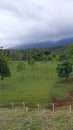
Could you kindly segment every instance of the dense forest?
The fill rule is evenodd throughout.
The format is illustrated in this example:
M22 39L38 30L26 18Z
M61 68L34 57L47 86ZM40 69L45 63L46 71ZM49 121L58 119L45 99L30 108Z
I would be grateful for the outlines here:
M10 58L12 61L26 61L30 59L31 58L32 58L36 61L42 61L47 60L47 61L56 59L57 60L64 60L69 58L69 59L73 60L73 43L70 44L66 46L67 45L63 46L65 45L60 46L62 45L58 46L45 48L33 48L29 49L31 48L20 50L4 50L0 49L0 57L4 57L2 56Z

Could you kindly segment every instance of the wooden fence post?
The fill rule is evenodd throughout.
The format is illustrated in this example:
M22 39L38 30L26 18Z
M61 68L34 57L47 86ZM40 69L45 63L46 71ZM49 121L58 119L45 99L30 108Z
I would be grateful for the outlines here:
M53 108L53 113L55 110L55 106L56 105L52 104Z
M23 102L23 107L25 110L25 102Z
M12 100L12 107L14 107L14 104Z
M40 107L39 102L38 104L38 110Z
M69 113L73 112L72 111L72 108L70 104L69 106Z
M28 107L26 107L26 111L28 112Z

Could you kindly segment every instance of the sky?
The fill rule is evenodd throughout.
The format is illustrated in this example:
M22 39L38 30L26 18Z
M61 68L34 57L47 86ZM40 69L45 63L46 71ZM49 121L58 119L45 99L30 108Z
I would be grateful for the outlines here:
M34 43L39 42L51 40L57 40L69 37L73 37L73 0L0 0L0 46L7 47L13 47L20 44L26 44L31 43L36 44Z

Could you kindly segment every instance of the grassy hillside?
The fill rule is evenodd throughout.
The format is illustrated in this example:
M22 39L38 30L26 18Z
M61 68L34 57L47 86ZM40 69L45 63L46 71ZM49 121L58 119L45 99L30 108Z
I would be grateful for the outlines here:
M72 113L69 113L68 109L58 110L54 113L52 111L48 110L35 110L27 112L23 109L19 108L16 108L12 109L0 109L0 130L50 130L48 129L53 130L73 130L73 110Z
M65 82L60 80L57 76L56 71L56 67L57 63L53 61L52 62L48 62L47 67L47 71L46 68L46 63L36 62L34 66L31 66L26 63L28 62L24 62L25 64L25 70L20 72L17 71L17 66L19 62L12 62L11 67L10 65L11 73L11 77L4 80L5 81L0 81L0 103L8 103L12 101L23 101L28 105L34 105L34 106L39 102L43 105L48 105L50 98L54 96L55 97L62 99L67 97L68 95L68 91L72 89L73 89L73 82Z

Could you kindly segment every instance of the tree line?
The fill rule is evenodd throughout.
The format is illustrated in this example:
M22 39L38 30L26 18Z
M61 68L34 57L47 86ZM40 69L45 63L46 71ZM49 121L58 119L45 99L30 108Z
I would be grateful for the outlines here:
M73 61L73 43L71 43L71 44L64 48L65 47L53 48L50 49L46 48L37 48L22 50L0 50L0 77L2 81L5 77L9 77L11 74L10 70L8 65L11 60L13 61L17 60L15 61L28 61L29 66L30 65L34 65L36 61L44 61L46 64L46 71L48 66L47 65L48 60L49 61L53 61L53 60L57 61L57 65L56 69L57 73L60 78L66 78L66 80L68 79L72 71ZM20 71L24 69L25 67L25 65L21 63L20 62L17 68L19 72Z

